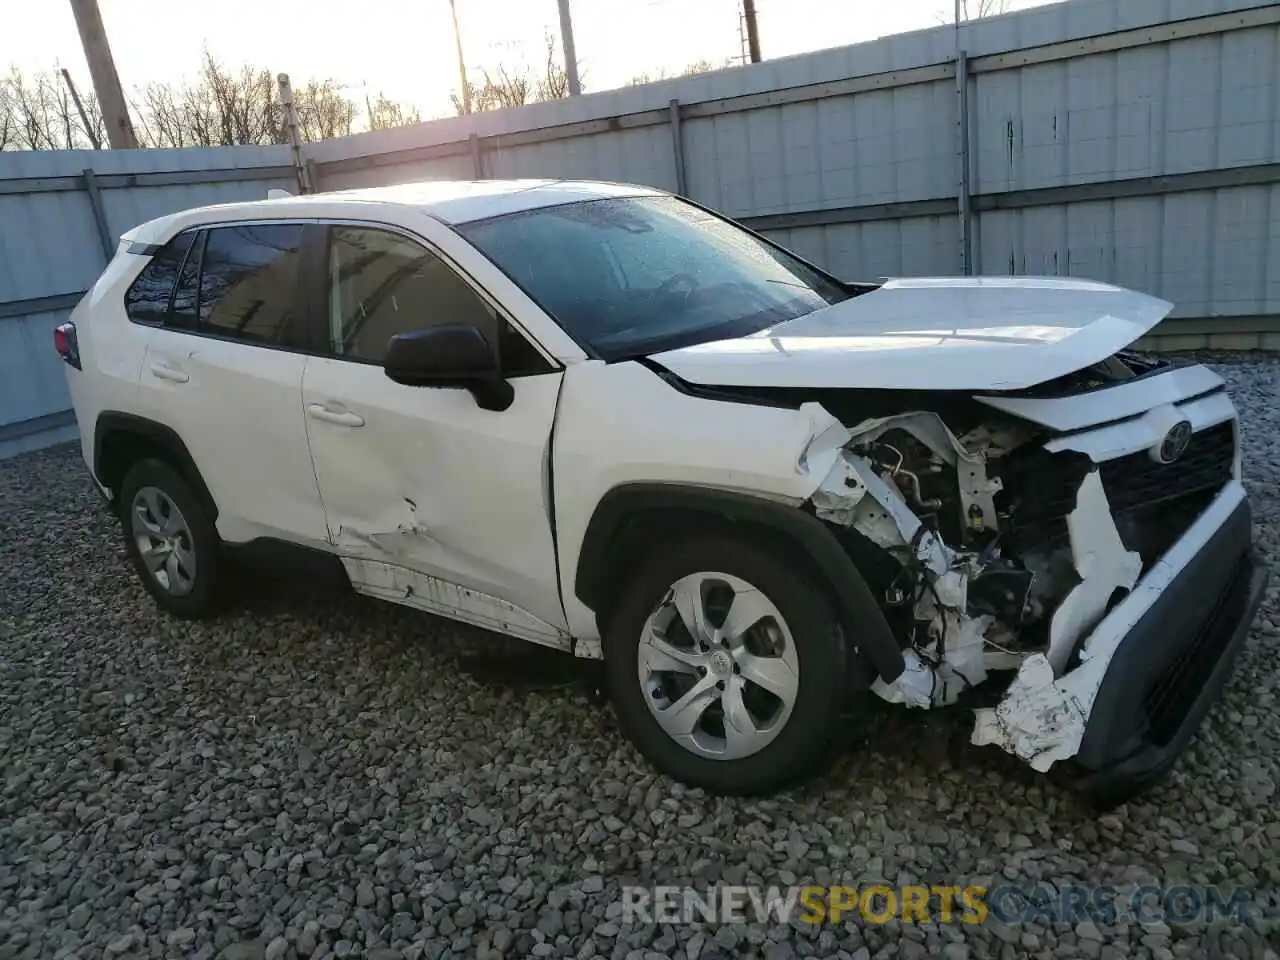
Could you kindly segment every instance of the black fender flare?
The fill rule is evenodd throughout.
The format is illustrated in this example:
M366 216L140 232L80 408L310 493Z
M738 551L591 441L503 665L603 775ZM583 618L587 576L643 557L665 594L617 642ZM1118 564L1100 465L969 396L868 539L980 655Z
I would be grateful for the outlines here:
M596 612L607 604L613 584L613 572L621 558L614 554L631 519L638 515L673 512L697 514L786 538L807 556L826 580L844 622L857 625L856 635L848 637L855 652L864 653L883 681L892 683L905 669L903 654L866 581L831 531L816 516L790 505L742 493L671 483L631 483L612 488L601 498L587 526L577 562L574 584L575 597Z
M100 483L116 492L122 476L114 476L106 455L108 437L122 435L139 438L160 451L193 485L198 495L204 499L212 512L210 520L217 520L217 506L191 454L179 435L169 426L147 418L118 411L104 411L99 414L94 426L93 473Z

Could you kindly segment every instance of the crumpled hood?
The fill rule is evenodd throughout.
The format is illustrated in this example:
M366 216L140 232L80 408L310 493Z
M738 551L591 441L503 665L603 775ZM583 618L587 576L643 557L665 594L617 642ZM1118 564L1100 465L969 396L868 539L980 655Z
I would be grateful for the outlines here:
M877 289L745 337L702 344L656 354L652 359L687 381L704 385L837 388L845 387L950 390L1006 390L1030 387L1099 362L1151 330L1173 307L1167 301L1106 284L1063 278L998 277L902 279L890 280Z

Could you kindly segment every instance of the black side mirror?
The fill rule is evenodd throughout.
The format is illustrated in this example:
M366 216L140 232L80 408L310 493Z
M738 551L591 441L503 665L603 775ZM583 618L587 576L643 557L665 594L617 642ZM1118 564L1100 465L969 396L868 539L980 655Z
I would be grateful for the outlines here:
M392 337L384 360L384 372L395 382L410 386L433 387L461 387L469 390L482 409L499 411L507 409L514 400L514 389L501 375L493 349L479 329L473 325L451 324L403 333Z

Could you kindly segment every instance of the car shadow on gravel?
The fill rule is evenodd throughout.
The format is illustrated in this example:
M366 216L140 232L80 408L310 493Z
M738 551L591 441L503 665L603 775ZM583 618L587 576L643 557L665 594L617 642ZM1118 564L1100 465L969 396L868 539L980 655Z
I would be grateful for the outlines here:
M566 654L412 609L357 595L346 585L283 575L253 577L239 584L233 605L213 624L173 625L174 652L196 667L197 686L212 692L244 673L264 671L301 680L313 695L342 702L349 713L374 712L397 715L421 709L420 699L439 695L440 684L466 691L457 723L474 726L494 723L495 711L533 716L552 708L574 718L556 731L556 752L567 751L604 761L611 756L639 774L649 768L622 736L595 683L591 664ZM826 771L779 794L779 799L808 806L848 805L852 811L875 789L946 805L1010 805L1040 810L1069 835L1089 831L1099 814L1057 777L1039 774L997 748L971 746L972 713L968 710L911 711L869 696L856 714L843 718ZM291 729L302 722L284 707L263 706L259 718ZM750 801L717 799L694 789L682 795L710 811L725 803L742 810ZM1181 792L1156 785L1144 800L1158 808ZM974 823L967 829L998 845L1001 828ZM253 638L251 644L216 642L226 632ZM350 677L364 677L360 692L352 694ZM211 644L201 642L207 628Z
M337 630L348 638L346 656L368 668L386 668L385 682L391 687L404 680L406 666L430 671L448 670L507 701L550 692L576 700L584 722L576 730L584 738L610 731L618 737L596 662L579 660L572 655L434 615L358 595L347 584L314 584L295 576L261 576L238 585L236 599L218 623L240 622L285 625L299 637ZM932 711L909 710L868 696L856 711L842 718L827 771L793 790L808 794L844 789L850 780L865 780L867 766L887 766L925 778L971 778L990 774L1014 790L1042 788L1060 794L1082 819L1090 816L1090 810L1071 793L1000 750L970 745L972 712L964 709ZM266 635L257 653L270 654L274 645ZM343 679L336 670L329 679L336 685ZM243 665L222 663L237 670Z
M590 699L593 674L571 655L471 625L359 595L344 581L311 582L295 574L276 575L242 570L236 573L232 596L225 611L211 623L218 629L265 626L254 654L284 653L297 642L312 637L337 635L350 645L343 658L367 668L388 670L384 677L388 688L399 685L416 670L455 670L463 677L492 692L518 696L558 690L578 692ZM243 649L221 647L208 651L203 664L213 669L237 668ZM333 682L341 681L341 671L313 662L313 672L329 673ZM204 625L194 624L191 629L199 631Z
M418 611L359 596L349 589L321 589L290 576L260 580L258 588L246 593L224 617L291 625L301 634L346 628L347 657L367 668L382 668L387 686L411 683L414 670L456 672L458 683L473 685L512 708L541 694L570 700L581 722L563 731L564 743L590 750L596 737L616 738L615 748L631 752L618 731L595 664L558 651ZM819 802L830 795L860 790L872 779L967 784L973 789L1008 794L1055 794L1054 806L1067 822L1085 823L1097 815L1073 793L999 750L969 744L973 716L969 710L911 711L871 697L841 720L826 770L784 792L796 800ZM694 790L690 799L701 795L709 810L722 801ZM344 678L339 671L323 680L339 688ZM269 642L259 652L269 652Z

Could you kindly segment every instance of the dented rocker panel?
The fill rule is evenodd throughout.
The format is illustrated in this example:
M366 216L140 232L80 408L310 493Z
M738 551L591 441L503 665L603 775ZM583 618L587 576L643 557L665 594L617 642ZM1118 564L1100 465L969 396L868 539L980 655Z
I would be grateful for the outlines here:
M342 562L357 592L429 612L448 616L492 630L565 651L570 649L571 641L567 633L508 601L440 579L406 567L379 561L345 558Z

